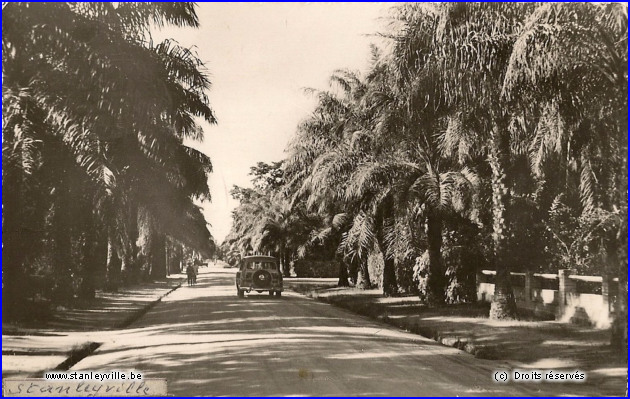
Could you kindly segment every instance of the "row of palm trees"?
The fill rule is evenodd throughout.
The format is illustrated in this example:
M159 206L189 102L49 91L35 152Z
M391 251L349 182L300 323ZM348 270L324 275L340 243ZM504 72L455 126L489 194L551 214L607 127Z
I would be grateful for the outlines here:
M309 234L289 235L294 249L333 242L342 258L349 263L358 263L359 281L369 281L368 256L376 250L383 254L382 286L385 296L398 294L401 268L413 266L423 300L435 306L455 299L452 288L464 283L458 269L474 270L482 267L496 269L495 293L490 312L492 318L510 318L517 314L509 272L521 268L576 268L619 276L625 288L627 259L627 8L619 4L552 3L415 3L392 7L388 31L378 34L388 42L383 48L373 47L371 68L365 75L342 69L331 75L331 91L310 91L318 97L316 109L298 128L282 167L284 183L270 194L255 190L268 204L258 201L255 214L244 203L236 210L231 242L255 250L270 249L241 226L263 221L274 205L287 204L285 234L297 225L292 216L311 229Z
M298 254L303 252L310 233L320 225L318 215L306 213L303 207L292 205L281 192L285 184L283 161L269 164L262 162L251 168L253 188L234 187L231 192L232 197L239 201L240 205L234 210L232 216L233 220L232 227L221 248L221 254L224 260L233 265L237 263L244 254L263 253L274 254L279 258L281 269L286 277L290 275L290 263Z
M92 297L97 286L115 291L121 282L164 277L174 254L183 254L182 245L203 252L212 251L212 239L201 211L193 201L210 198L207 177L213 166L207 156L184 144L185 139L202 140L198 117L215 124L215 118L206 96L210 83L203 64L194 53L171 40L154 43L150 33L152 29L166 25L197 27L198 20L193 3L10 3L3 11L3 309L17 309L27 295L32 275L46 275L51 281L54 300L70 301L76 293L82 298Z

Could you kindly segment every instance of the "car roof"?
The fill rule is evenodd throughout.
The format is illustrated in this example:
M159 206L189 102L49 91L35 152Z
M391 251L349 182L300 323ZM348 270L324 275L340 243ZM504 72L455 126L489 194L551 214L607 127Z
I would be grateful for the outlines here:
M275 257L269 256L258 255L255 255L251 256L245 256L243 259L243 261L272 261L277 262L277 260Z

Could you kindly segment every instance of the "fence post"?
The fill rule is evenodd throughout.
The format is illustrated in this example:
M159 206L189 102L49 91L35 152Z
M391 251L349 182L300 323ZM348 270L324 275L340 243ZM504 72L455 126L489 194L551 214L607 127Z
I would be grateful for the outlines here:
M481 302L481 301L485 300L485 298L480 291L480 285L483 280L483 275L481 271L482 270L477 270L476 273L475 277L476 281L475 280L476 292L476 297L477 301Z
M575 270L569 269L561 269L558 272L559 292L558 309L558 313L559 317L563 316L569 302L568 296L573 295L577 293L577 289L576 282L568 277L572 274L576 274Z

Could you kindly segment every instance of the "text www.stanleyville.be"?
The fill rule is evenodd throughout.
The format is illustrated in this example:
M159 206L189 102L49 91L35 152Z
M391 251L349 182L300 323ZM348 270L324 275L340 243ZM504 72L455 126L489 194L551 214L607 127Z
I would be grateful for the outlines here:
M117 371L102 372L86 371L73 371L71 372L48 372L43 375L46 380L61 381L67 380L100 381L102 382L106 380L118 381L123 380L142 380L142 373L131 371L127 372Z

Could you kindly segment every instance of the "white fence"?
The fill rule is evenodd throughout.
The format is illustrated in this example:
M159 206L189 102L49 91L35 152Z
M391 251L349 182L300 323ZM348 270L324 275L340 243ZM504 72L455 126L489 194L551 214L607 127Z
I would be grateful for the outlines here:
M573 270L563 269L556 274L522 273L510 273L515 297L518 308L542 317L564 321L589 323L599 328L608 328L611 324L617 298L618 286L618 279L598 276L577 276ZM481 301L491 301L494 293L494 281L495 271L483 270L477 274L477 298Z

